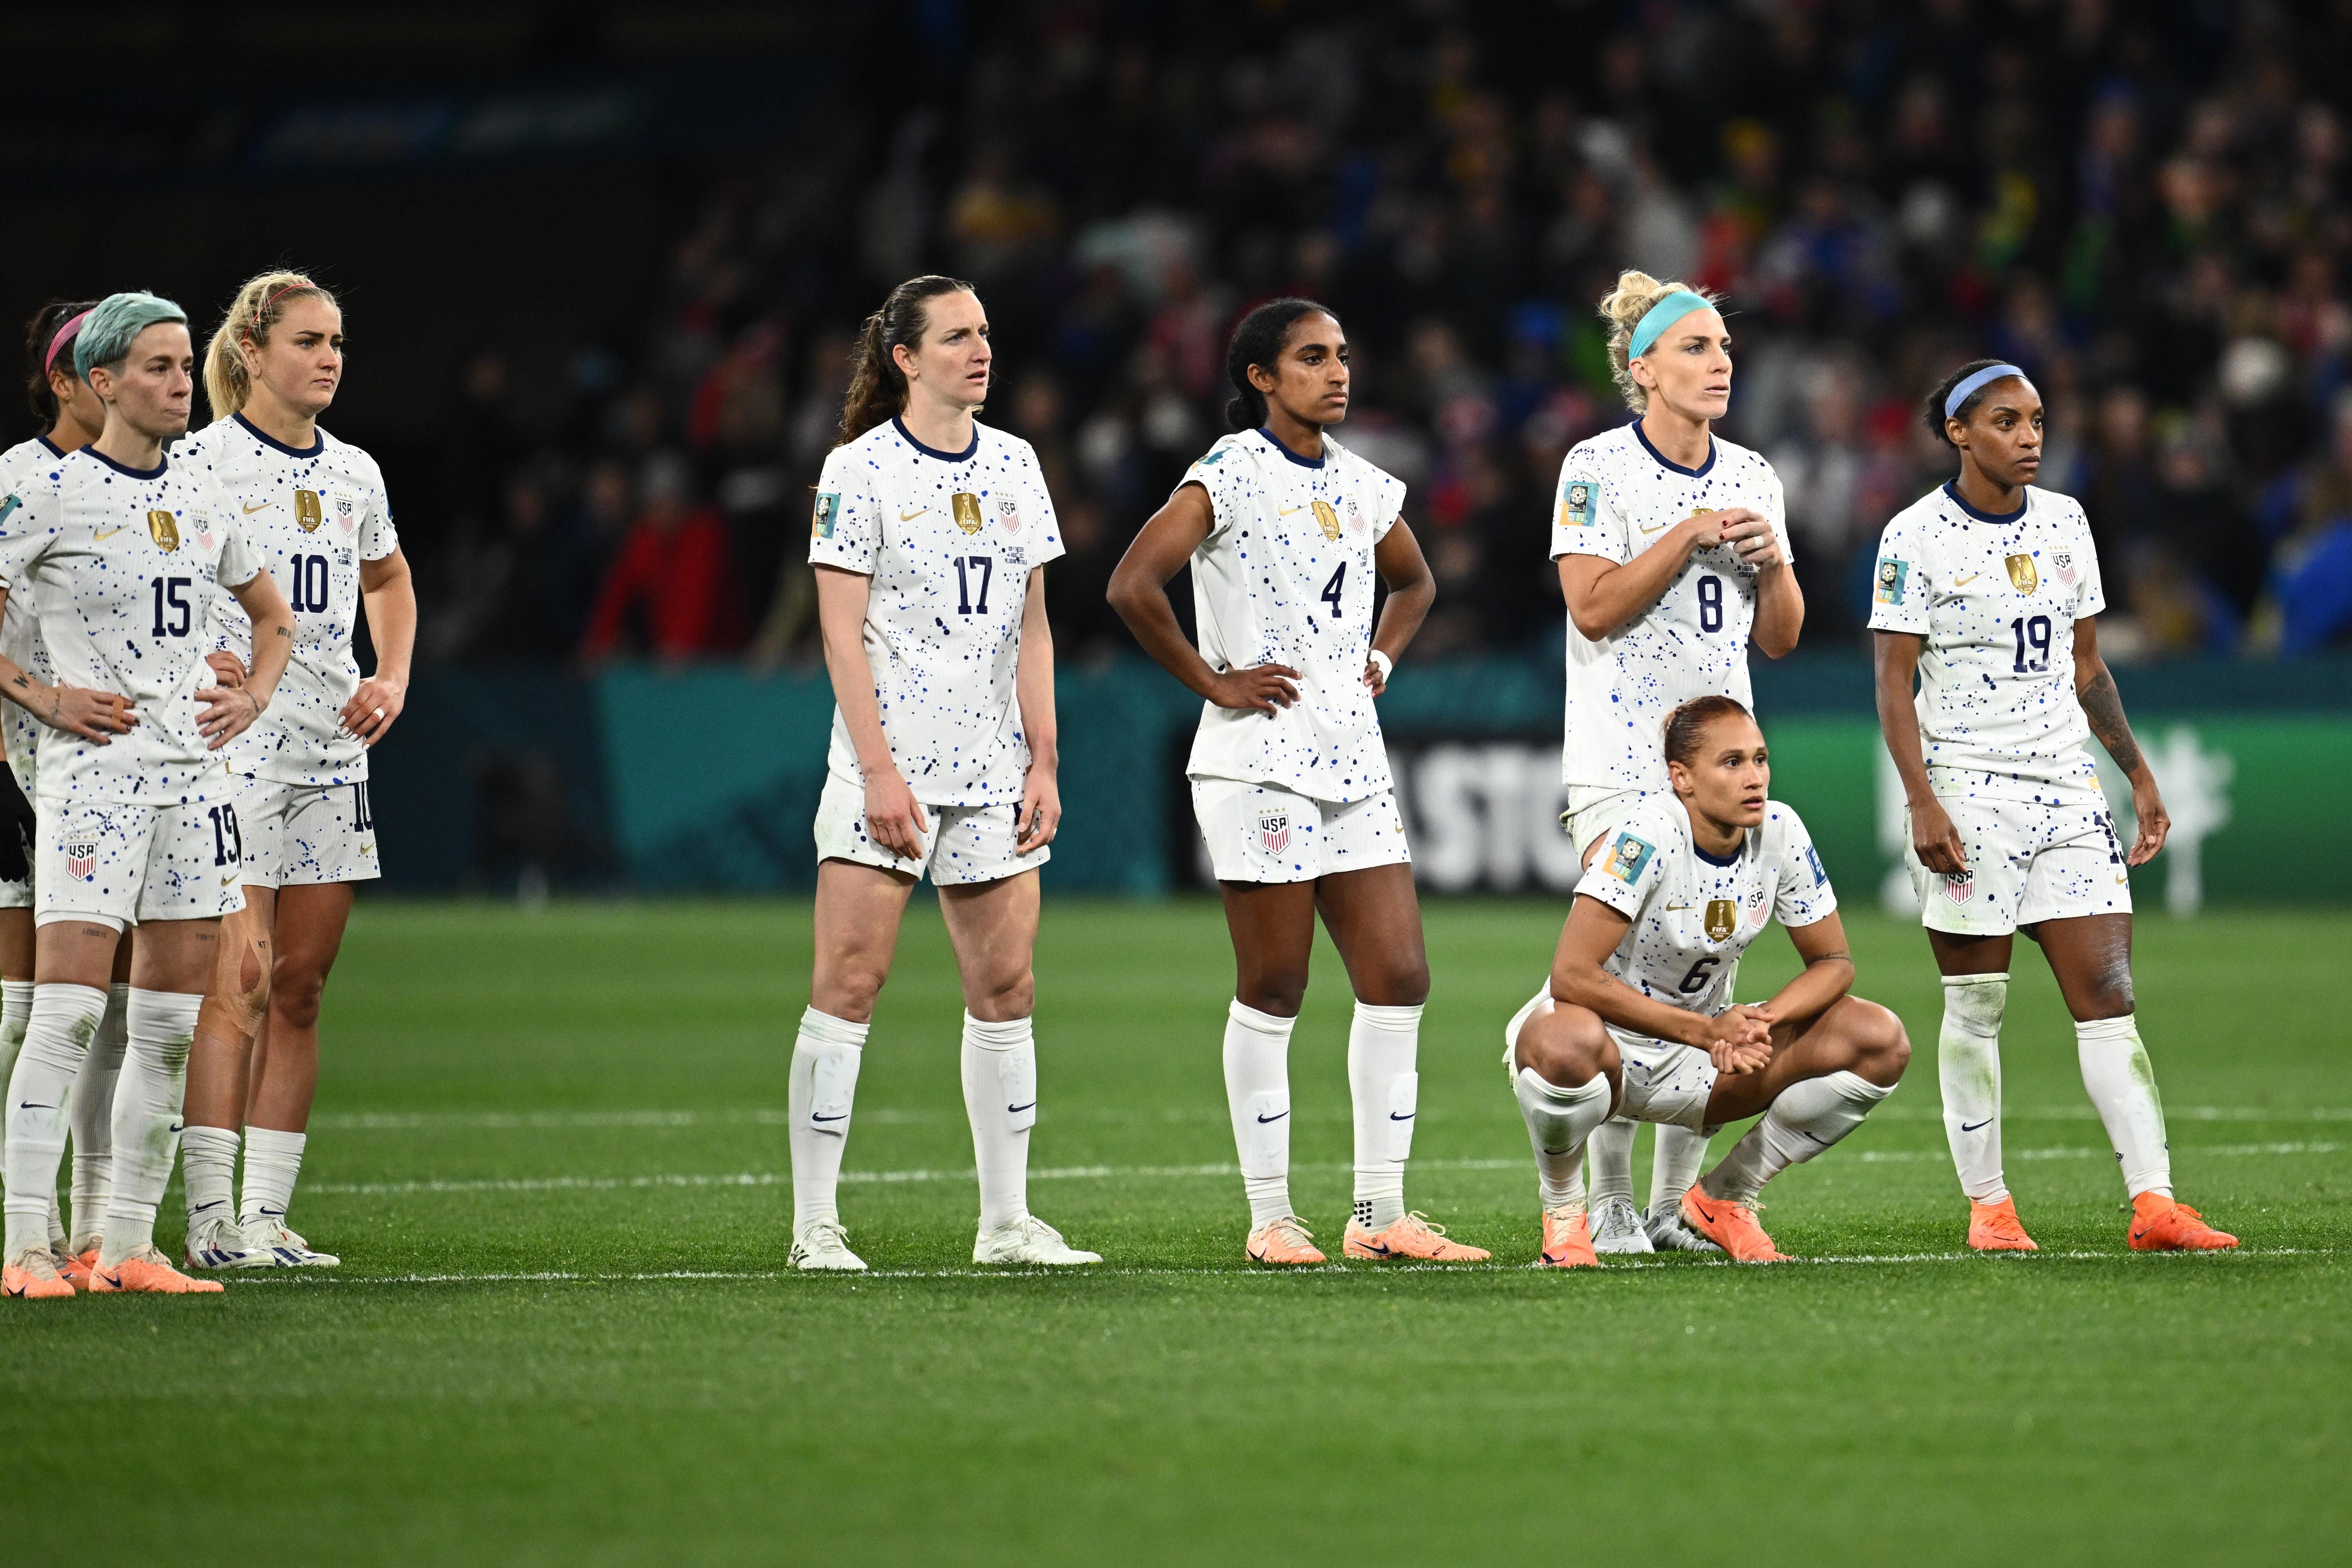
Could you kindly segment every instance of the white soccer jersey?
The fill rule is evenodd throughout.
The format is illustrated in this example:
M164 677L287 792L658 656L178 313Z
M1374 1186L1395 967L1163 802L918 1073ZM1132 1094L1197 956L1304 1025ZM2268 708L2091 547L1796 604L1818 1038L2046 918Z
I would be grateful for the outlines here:
M1664 719L1680 702L1721 694L1753 707L1747 659L1759 572L1727 544L1696 549L1657 601L1605 638L1589 640L1568 618L1562 780L1567 784L1650 790L1669 788L1661 746ZM1756 452L1713 436L1708 459L1696 470L1674 465L1656 453L1636 422L1580 442L1565 458L1557 492L1549 555L1586 554L1622 564L1644 551L1694 513L1746 507L1769 518L1784 556L1790 555L1780 481L1768 462Z
M1717 862L1693 844L1687 810L1676 797L1646 800L1612 835L1577 886L1577 894L1595 898L1630 918L1633 926L1605 966L1607 971L1648 998L1709 1018L1729 1008L1738 957L1774 915L1790 930L1817 923L1836 910L1836 898L1808 832L1795 810L1777 801L1768 802L1764 822L1744 835L1740 847L1727 861Z
M1923 634L1916 706L1931 784L1939 796L2032 800L2095 800L2098 790L2087 723L2074 690L2074 623L2105 610L2098 561L2080 503L2068 497L2029 486L2023 507L2006 517L1977 512L1947 484L1895 515L1884 532L1874 576L1871 629Z
M976 422L971 446L953 455L923 446L894 418L830 453L819 478L809 559L872 577L863 639L893 760L918 800L929 805L975 806L1018 802L1031 752L1022 731L1016 688L1019 637L1030 573L1064 553L1053 505L1034 451L1026 442ZM830 771L851 783L863 779L845 723L836 708L828 760Z
M38 793L44 801L168 804L226 799L230 775L198 729L195 690L213 684L205 633L215 598L255 578L261 567L236 528L234 507L201 457L166 458L151 470L131 470L83 447L27 485L0 531L0 575L13 604L29 595L58 682L130 697L139 722L103 745L55 730L39 747Z
M323 787L362 781L368 778L367 749L357 737L340 732L341 714L361 680L352 645L361 601L359 562L389 557L398 547L381 471L370 455L320 430L311 447L300 451L273 440L238 415L215 423L174 449L178 461L205 460L236 509L237 529L277 580L296 616L295 649L268 711L223 752L231 770L290 784ZM239 605L224 594L214 604L211 644L252 664L251 622Z
M37 481L49 484L65 456L45 438L36 437L0 454L0 533L9 526L8 508L21 506L24 488ZM13 595L0 614L0 656L5 656L43 685L54 684L54 675L33 606ZM5 745L5 759L21 784L30 789L37 747L49 729L25 708L12 703L0 703L0 745Z
M1373 696L1363 682L1372 632L1374 549L1401 515L1405 485L1326 436L1324 458L1302 460L1262 430L1224 435L1188 470L1181 483L1202 485L1212 504L1214 525L1192 559L1199 652L1217 672L1276 663L1299 671L1297 702L1274 713L1224 709L1206 701L1187 766L1188 775L1276 785L1312 799L1341 804L1370 798L1392 787Z

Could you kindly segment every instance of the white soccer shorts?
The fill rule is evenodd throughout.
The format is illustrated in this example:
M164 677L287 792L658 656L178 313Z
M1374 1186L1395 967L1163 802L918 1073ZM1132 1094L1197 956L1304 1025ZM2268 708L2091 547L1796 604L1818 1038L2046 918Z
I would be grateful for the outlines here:
M1250 883L1288 883L1393 863L1410 863L1411 856L1393 789L1348 804L1321 801L1276 786L1196 776L1190 780L1195 812L1217 881Z
M1560 813L1560 823L1580 858L1587 855L1594 842L1621 825L1634 810L1654 792L1607 786L1570 785L1566 789L1567 809Z
M235 778L233 798L244 841L243 883L267 887L339 883L377 879L381 872L367 781L325 786L284 783L253 775Z
M919 876L927 872L936 887L991 883L1041 866L1051 858L1045 844L1024 852L1017 846L1016 805L961 806L925 805L921 858L902 857L874 843L866 831L863 785L828 772L814 826L819 860L841 860Z
M1964 841L1969 872L1964 878L1929 873L1916 858L1906 810L1905 862L1922 904L1922 922L1927 928L1956 935L1996 936L2045 921L2131 913L2132 902L2125 853L2104 800L2093 797L2059 803L1938 797Z
M44 800L39 803L35 866L37 925L70 918L93 919L118 928L144 922L214 918L242 908L241 834L235 805L224 797L205 803L163 806Z
M6 711L0 718L6 738L7 763L26 800L35 803L37 817L38 813L35 747L39 730L47 727L14 704L0 704ZM35 904L33 878L29 872L32 857L28 851L28 874L22 882L0 881L0 909L30 908ZM26 724L32 726L33 734L21 733Z
M1701 1049L1635 1034L1611 1023L1606 1027L1620 1054L1623 1093L1617 1115L1637 1121L1675 1124L1700 1132L1706 1128L1706 1111L1718 1074L1708 1053Z

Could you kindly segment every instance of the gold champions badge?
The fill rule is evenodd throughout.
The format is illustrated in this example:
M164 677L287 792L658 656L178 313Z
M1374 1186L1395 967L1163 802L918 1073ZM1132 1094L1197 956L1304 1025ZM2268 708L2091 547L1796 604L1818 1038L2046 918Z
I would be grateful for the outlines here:
M299 527L305 532L317 531L323 520L323 511L320 496L315 492L306 489L298 489L294 494L296 519Z
M1713 899L1706 906L1704 929L1706 936L1712 942L1720 942L1728 938L1738 929L1738 913L1737 902L1731 899Z
M956 491L951 497L952 517L957 527L968 535L975 535L982 531L984 524L978 497L971 493Z
M1340 538L1340 525L1337 513L1331 506L1320 499L1316 499L1311 502L1312 512L1318 528L1328 541L1336 541Z
M2009 577L2017 591L2022 594L2032 594L2038 588L2038 573L2032 555L2019 554L2007 557L2005 562Z
M167 552L175 551L179 546L180 538L173 513L167 510L151 510L146 517L152 538L158 548Z

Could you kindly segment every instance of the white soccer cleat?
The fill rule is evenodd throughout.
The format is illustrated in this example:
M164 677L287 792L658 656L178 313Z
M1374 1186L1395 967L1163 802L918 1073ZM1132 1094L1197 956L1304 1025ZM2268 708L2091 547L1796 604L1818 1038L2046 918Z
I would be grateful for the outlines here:
M306 1240L285 1225L281 1216L264 1211L238 1221L238 1228L250 1246L266 1249L270 1255L270 1266L283 1268L339 1266L340 1257L311 1249Z
M1690 1227L1682 1218L1678 1205L1654 1207L1643 1216L1642 1223L1649 1240L1656 1250L1720 1255L1722 1249Z
M795 1238L788 1257L789 1267L804 1271L866 1271L868 1265L847 1247L845 1231L836 1221L816 1220Z
M275 1251L250 1239L234 1218L224 1213L198 1219L190 1225L184 1259L187 1269L205 1270L262 1269L282 1266Z
M1053 1227L1032 1215L978 1235L972 1258L976 1264L996 1264L1062 1266L1099 1263L1102 1260L1098 1254L1071 1248Z
M1644 1228L1643 1214L1629 1198L1612 1197L1603 1199L1591 1209L1591 1241L1594 1252L1606 1255L1645 1255L1655 1251L1650 1236Z

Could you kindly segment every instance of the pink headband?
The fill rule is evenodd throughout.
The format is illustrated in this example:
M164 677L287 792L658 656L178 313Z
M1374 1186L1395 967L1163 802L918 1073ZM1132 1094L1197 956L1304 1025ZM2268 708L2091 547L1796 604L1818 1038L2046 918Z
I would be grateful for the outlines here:
M95 308L73 316L58 329L47 350L44 370L45 374L51 371L61 350L74 339Z

